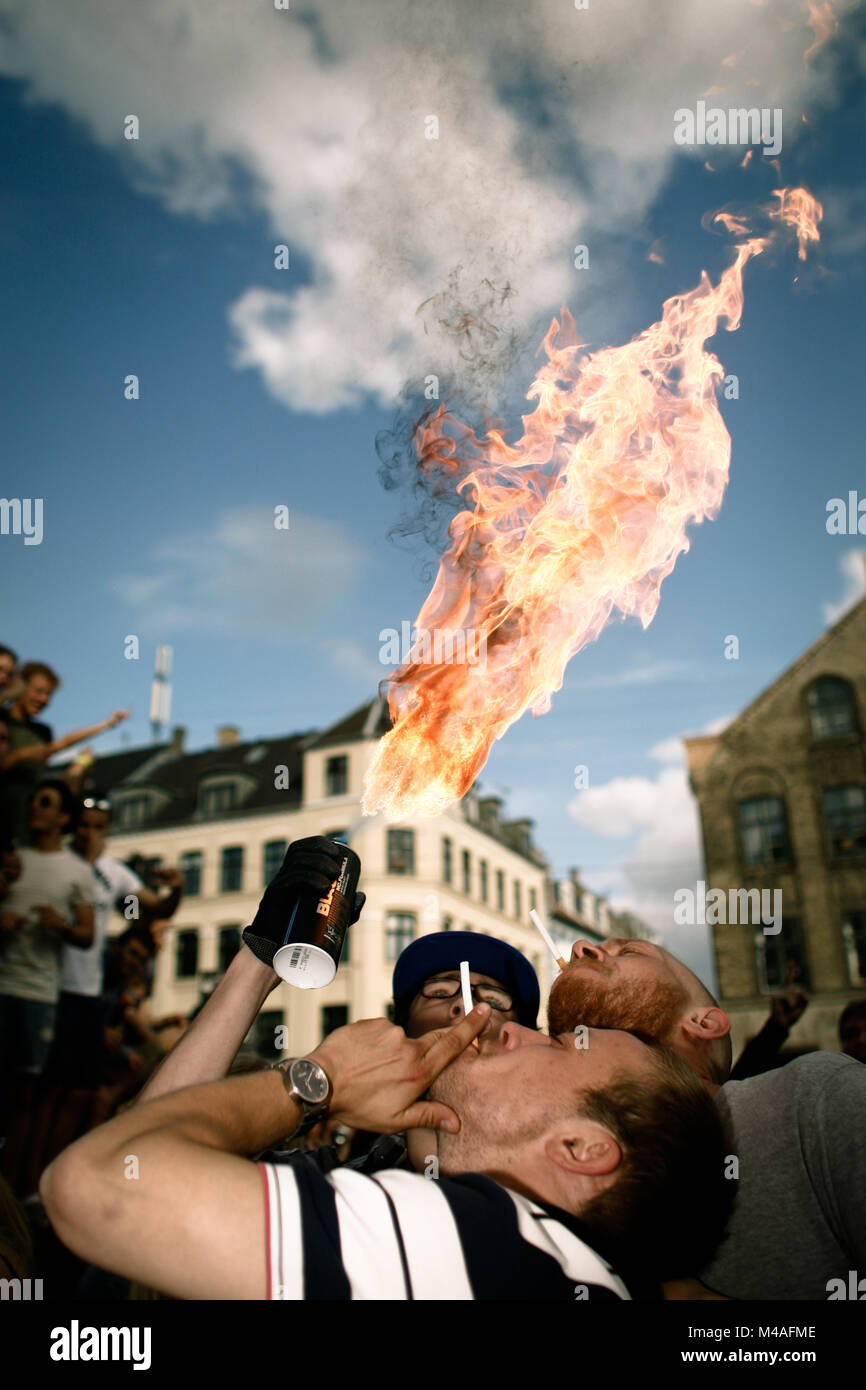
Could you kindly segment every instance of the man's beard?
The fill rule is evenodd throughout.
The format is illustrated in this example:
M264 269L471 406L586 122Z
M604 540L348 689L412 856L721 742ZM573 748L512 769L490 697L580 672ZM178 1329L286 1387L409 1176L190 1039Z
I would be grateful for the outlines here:
M626 1031L645 1035L663 1043L671 1036L688 1001L686 993L675 981L622 982L616 985L573 973L562 973L554 983L548 1003L548 1032L553 1035L573 1030L577 1025Z

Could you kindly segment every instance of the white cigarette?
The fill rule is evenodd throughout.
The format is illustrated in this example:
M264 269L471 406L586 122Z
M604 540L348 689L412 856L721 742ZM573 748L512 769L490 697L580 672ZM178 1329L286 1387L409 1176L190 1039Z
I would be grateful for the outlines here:
M459 963L460 975L464 1012L466 1017L473 1010L473 1003L469 972L469 962L464 960ZM477 1039L473 1039L473 1045L477 1052L478 1048Z
M567 967L567 963L559 953L555 944L547 929L543 923L537 911L538 910L532 909L529 914L532 921L558 965L560 970L565 970Z

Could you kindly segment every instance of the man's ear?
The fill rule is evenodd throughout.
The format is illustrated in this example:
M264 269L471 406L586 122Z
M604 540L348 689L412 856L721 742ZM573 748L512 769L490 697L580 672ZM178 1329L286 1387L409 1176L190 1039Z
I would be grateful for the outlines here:
M579 1120L561 1128L545 1141L545 1156L565 1173L589 1176L602 1176L615 1172L622 1162L623 1156L619 1145L610 1132L599 1125L589 1121Z
M708 1042L725 1037L730 1033L730 1020L724 1011L717 1007L696 1007L682 1021L680 1026L692 1042Z

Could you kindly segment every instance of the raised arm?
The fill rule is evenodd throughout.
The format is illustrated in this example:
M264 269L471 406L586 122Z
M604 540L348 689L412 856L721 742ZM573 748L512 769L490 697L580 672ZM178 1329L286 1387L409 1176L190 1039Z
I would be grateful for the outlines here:
M139 902L148 911L166 919L174 915L183 896L183 875L179 868L171 868L160 871L160 876L168 891L164 893L157 893L143 886L138 891Z
M22 762L45 762L55 754L108 730L129 717L128 711L116 710L111 716L97 724L72 732L50 742L33 744L11 751L4 765L6 769Z
M280 984L280 979L272 969L256 959L246 947L242 946L204 1007L153 1074L137 1099L136 1105L168 1095L184 1087L218 1080L225 1077L260 1008L272 990Z
M325 890L330 886L329 872L339 860L339 846L322 838L298 840L289 846L281 868L266 889L253 922L244 932L244 943L206 1004L144 1088L138 1101L149 1101L188 1085L216 1080L225 1076L265 999L281 981L271 966L275 949L280 942L291 913L299 882ZM351 922L358 918L365 900L363 893L357 893Z

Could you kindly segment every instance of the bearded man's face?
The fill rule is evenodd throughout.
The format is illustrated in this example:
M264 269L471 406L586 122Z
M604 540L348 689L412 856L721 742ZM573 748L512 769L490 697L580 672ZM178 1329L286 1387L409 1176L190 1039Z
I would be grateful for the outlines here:
M663 1042L671 1037L689 1002L689 993L673 968L669 954L650 942L625 939L613 939L600 944L579 941L575 943L568 969L562 972L554 982L548 1005L548 1025L550 1034L564 1033L581 1024L591 1027L622 1030Z

